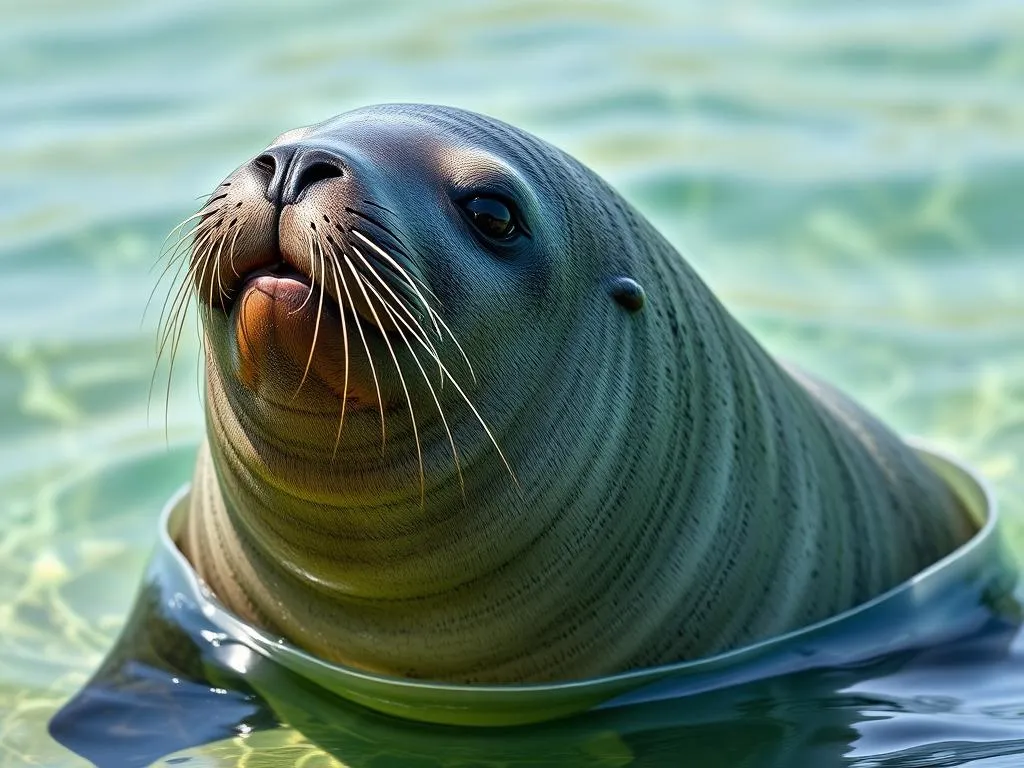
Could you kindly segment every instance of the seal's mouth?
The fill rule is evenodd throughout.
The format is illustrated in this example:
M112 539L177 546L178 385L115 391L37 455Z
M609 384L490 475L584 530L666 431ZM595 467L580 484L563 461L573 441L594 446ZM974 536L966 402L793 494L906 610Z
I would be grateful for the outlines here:
M171 307L170 322L180 324L188 292L198 298L210 348L221 358L222 367L264 398L277 397L271 390L280 383L289 398L305 386L311 394L322 383L343 402L352 401L352 392L360 388L359 403L391 404L399 396L409 407L414 395L406 379L426 378L427 369L438 371L436 380L423 382L422 391L431 403L439 398L433 387L452 377L442 353L448 341L471 378L472 367L440 312L441 304L422 269L426 264L414 241L404 234L402 217L353 181L353 175L321 175L315 163L298 175L296 185L280 191L260 162L252 161L227 178L187 222L198 220L187 236L191 243L187 278Z
M304 306L316 298L320 301L320 312L327 308L343 311L339 303L325 292L321 301L317 296L318 286L312 278L298 270L286 262L282 261L270 267L258 269L241 276L230 297L226 297L219 309L228 315L232 315L238 302L252 291L259 291L272 301L281 301L293 306Z
M228 286L229 294L223 303L222 310L230 312L235 299L239 293L243 292L254 283L264 278L268 278L274 281L286 281L300 284L308 289L313 290L314 282L310 276L305 274L286 261L282 260L270 266L257 269L240 276L237 286Z
M262 216L258 222L234 222L227 226L216 248L210 247L202 251L200 241L194 242L192 258L195 288L199 301L214 310L230 315L239 299L257 283L270 284L280 281L301 285L308 292L317 288L317 282L299 258L293 257L280 245L280 214L267 221ZM237 247L237 239L257 241L262 247ZM224 241L232 227L236 228L226 254ZM252 231L256 228L266 228L266 232ZM329 296L331 302L338 303L334 296ZM226 259L229 270L224 269Z
M305 250L297 248L292 231L301 214L290 205L269 221L264 220L249 226L266 227L266 233L240 231L232 235L234 248L221 242L216 249L195 250L193 256L196 292L200 302L231 317L242 299L251 291L258 290L274 302L284 302L292 308L311 306L317 310L315 316L327 311L336 315L345 313L349 320L382 334L395 331L396 300L401 296L389 280L393 275L370 248L355 252L358 256L345 253L336 236L307 237ZM266 244L259 249L239 249L234 238L244 238ZM320 218L329 220L329 216L321 214Z
M256 158L227 179L196 214L190 266L190 281L201 304L231 317L247 294L257 287L273 302L282 301L292 305L303 289L302 306L317 309L314 318L326 309L382 333L394 332L397 326L417 330L433 310L427 305L430 292L417 268L411 250L398 233L395 213L351 189L351 180L342 173L322 173L321 151L311 152L309 160L273 163L270 152Z
M280 290L290 294L299 291L303 292L308 298L319 287L312 276L304 272L281 256L276 262L240 274L237 279L225 285L222 297L213 307L230 315L238 301L248 290L272 288L271 295L277 295ZM324 299L337 306L338 302L335 297L325 292Z

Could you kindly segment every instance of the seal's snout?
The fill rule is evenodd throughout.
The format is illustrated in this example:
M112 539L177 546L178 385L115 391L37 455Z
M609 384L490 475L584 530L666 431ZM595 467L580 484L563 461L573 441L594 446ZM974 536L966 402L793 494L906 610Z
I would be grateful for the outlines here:
M263 401L289 402L301 388L304 407L325 408L327 403L355 409L378 406L396 396L395 378L403 388L410 364L417 373L434 361L442 371L443 338L452 335L438 314L439 303L424 272L417 241L407 235L402 215L359 148L340 141L335 147L321 138L286 137L251 158L223 181L196 215L188 277L200 302L211 311L202 314L208 341L248 394L258 392ZM392 376L386 365L407 367Z
M254 159L252 164L270 178L265 192L266 198L279 209L298 202L306 190L315 184L326 179L344 177L345 162L339 155L327 149L290 144L273 147Z
M293 325L306 322L305 314L296 310L312 306L317 316L326 307L358 315L364 326L388 332L407 322L416 332L429 314L424 280L413 257L414 250L399 237L400 226L392 212L374 199L342 151L319 143L292 141L272 146L243 165L219 187L197 215L201 220L194 233L191 274L200 301L228 315L257 283L266 288L279 279L286 282L257 298L259 307L277 302L288 306Z

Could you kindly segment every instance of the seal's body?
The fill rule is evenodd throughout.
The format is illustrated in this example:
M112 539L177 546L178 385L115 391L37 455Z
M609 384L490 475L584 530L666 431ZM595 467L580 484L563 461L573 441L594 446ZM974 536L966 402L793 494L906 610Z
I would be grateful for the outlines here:
M319 125L284 134L264 153L232 174L198 214L190 280L204 307L208 435L198 460L188 523L179 546L228 608L329 660L396 675L465 682L515 682L581 678L703 656L794 629L845 610L892 587L953 550L974 532L950 490L890 431L837 391L780 366L739 326L669 243L597 176L561 151L506 124L455 109L419 105L386 105L351 112Z

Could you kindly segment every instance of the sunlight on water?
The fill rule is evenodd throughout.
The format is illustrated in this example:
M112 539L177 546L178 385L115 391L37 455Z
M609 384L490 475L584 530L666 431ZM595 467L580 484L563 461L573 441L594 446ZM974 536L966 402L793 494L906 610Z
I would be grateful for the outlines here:
M0 390L2 535L0 543L0 759L4 765L81 763L46 736L46 720L97 666L121 625L155 534L155 516L166 497L189 476L192 450L202 432L197 339L187 333L169 384L166 366L153 378L155 328L167 281L144 318L163 238L223 176L285 130L370 102L406 100L450 103L514 122L569 150L622 190L689 258L733 311L774 351L842 385L903 432L924 436L976 465L994 483L1019 552L1024 553L1024 31L1024 6L1017 0L870 1L511 3L488 2L405 3L319 2L285 10L244 3L49 0L0 6L0 41L5 55L0 94ZM696 764L708 764L738 724L751 733L806 724L815 708L860 712L857 729L835 726L831 755L851 766L1011 765L1024 750L1024 676L1013 666L988 675L982 664L973 677L932 679L938 692L884 702L876 684L863 702L855 688L805 691L739 711L724 699L689 743ZM282 728L189 752L193 765L292 765L337 765L294 730ZM561 764L674 764L653 736L602 731L597 724ZM456 765L483 764L469 749L436 758ZM434 764L392 743L395 764ZM769 764L748 753L724 765L788 765L780 753Z

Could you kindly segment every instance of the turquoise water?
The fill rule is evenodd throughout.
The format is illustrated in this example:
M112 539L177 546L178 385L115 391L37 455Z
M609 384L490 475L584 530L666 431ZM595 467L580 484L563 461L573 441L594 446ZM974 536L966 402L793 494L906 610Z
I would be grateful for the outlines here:
M48 0L44 3L0 6L0 257L5 277L0 283L0 522L0 763L74 766L81 763L46 736L46 721L101 660L123 622L155 535L155 518L165 498L189 476L192 449L202 432L195 338L185 340L165 407L162 370L149 406L156 312L142 319L163 237L222 177L281 131L369 102L408 100L452 103L514 122L568 149L615 184L682 249L724 300L769 348L840 384L904 432L924 436L975 464L994 484L1019 552L1024 552L1024 11L1019 0L820 2L441 3L309 3L287 11L230 3ZM762 735L762 749L722 763L757 765L770 743L795 744L810 732L828 760L853 766L1016 765L1014 740L1024 739L1024 664L976 665L961 673L903 679L885 695L850 680L808 680L798 694L768 687L741 706L727 696L705 703L703 723L645 731L664 712L638 711L632 737L598 720L587 725L571 760L610 765L672 764L683 744L698 764L709 765L739 730ZM384 764L484 764L488 743L413 730L400 731L351 715ZM331 764L298 730L281 728L193 753L191 765L228 765L242 753L250 765ZM556 761L565 736L554 732L531 751ZM494 764L515 764L524 757L499 741L490 748ZM378 741L396 752L388 763Z

